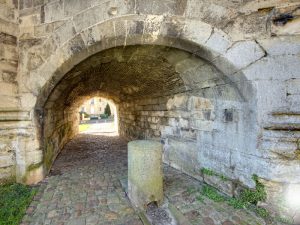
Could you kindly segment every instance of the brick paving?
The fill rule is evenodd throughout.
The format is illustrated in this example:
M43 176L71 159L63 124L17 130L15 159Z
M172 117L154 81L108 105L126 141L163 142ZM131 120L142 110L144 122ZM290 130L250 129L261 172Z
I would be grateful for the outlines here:
M50 174L39 186L39 190L22 221L22 225L97 225L95 224L104 225L138 225L143 224L138 215L132 207L120 183L127 175L127 142L119 137L97 136L93 135L81 134L67 144L55 162ZM252 224L250 225L266 224L264 220L258 217L254 213L241 209L235 209L225 203L216 203L207 198L203 197L201 201L197 200L197 192L189 191L193 189L201 188L202 183L172 168L164 166L164 189L166 198L172 204L189 220L191 224L200 225L230 225L237 224L241 225Z

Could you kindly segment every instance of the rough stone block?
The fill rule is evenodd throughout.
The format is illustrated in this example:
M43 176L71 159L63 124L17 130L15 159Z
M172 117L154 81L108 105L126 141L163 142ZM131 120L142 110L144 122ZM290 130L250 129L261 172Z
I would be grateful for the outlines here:
M0 154L0 167L6 167L13 166L15 163L15 161L12 155L10 154L11 155L7 155L1 156Z
M192 111L198 111L209 110L213 110L213 101L211 99L194 96L191 96L189 99L188 105L188 109Z
M12 165L11 167L0 168L0 184L4 184L8 182L14 182L16 181L15 176L15 169Z
M72 21L68 21L61 26L54 32L53 36L56 41L59 47L60 46L61 46L66 42L74 37L76 33L74 26Z
M8 61L2 60L4 61L0 61L0 67L2 71L7 71L16 73L17 71L18 65L16 61Z
M238 69L244 68L251 64L252 63L263 57L265 54L264 50L255 42L253 41L241 41L243 42L239 42L235 43L231 48L230 47L224 56L230 62ZM242 53L243 57L240 57Z
M199 146L199 151L197 152L199 160L203 167L207 168L211 168L215 171L222 174L226 175L228 174L224 172L224 167L229 168L230 166L231 154L231 150L227 148L215 146L213 143L207 143L203 142L198 144Z
M192 129L204 131L212 131L213 129L213 125L212 121L203 120L199 119L191 119L190 122L190 126Z
M234 194L234 185L232 181L224 177L217 176L213 175L208 175L204 174L203 176L204 182L214 187L215 187L222 192L229 196L233 196Z
M162 1L158 1L151 0L145 1L141 0L137 0L136 3L136 13L144 14L163 15L161 14L170 15L183 15L184 12L186 7L187 2L186 0L182 1L176 0L166 1L168 2Z
M184 36L187 39L193 41L197 44L201 45L207 41L212 31L212 27L208 24L199 21L193 20L189 20L191 21L187 21L185 25Z
M18 35L19 29L19 27L17 23L14 23L3 20L0 19L0 27L1 33L7 34L9 35L13 35L11 36L15 37L15 41L16 39L16 38L19 34Z
M258 119L265 122L269 120L268 118L271 112L278 111L284 111L284 109L289 108L287 100L286 102L287 97L286 90L286 84L277 80L260 80L262 81L258 81L254 82L257 92L257 106L260 110L258 112ZM271 86L274 88L267 88Z
M0 82L0 95L12 96L15 97L17 92L17 86L14 84L4 82Z
M109 1L97 6L95 6L93 7L76 15L73 19L77 32L79 32L89 27L102 21L103 21L107 20L110 16L108 13L108 11L110 7L110 3Z
M44 11L44 12L41 13L45 16L44 17L45 23L50 23L54 21L61 20L65 19L64 18L64 14L63 3L65 3L61 0L53 2L52 2L51 2L47 4L43 7Z
M163 200L163 186L162 163L162 146L159 142L151 141L135 141L129 142L128 147L128 195L134 205L139 208L144 209L149 203L154 202L161 204Z
M3 4L5 5L1 4L0 7L0 19L1 19L13 22L17 22L16 20L17 14L17 10L13 8L9 7L7 6L9 5Z
M173 136L174 133L173 128L172 126L163 126L161 130L162 136L165 137L169 136Z
M190 58L185 58L179 61L176 61L175 67L176 71L180 73L184 73L190 71L192 71L196 70L199 66L204 65L204 62L200 59L199 61L198 57L188 57ZM172 61L175 60L173 57Z
M300 73L295 72L300 70L299 57L295 55L286 55L284 56L280 56L266 57L262 59L251 65L243 71L248 80L285 80L295 78L300 78Z
M174 97L168 100L167 105L167 109L170 110L187 110L188 96L184 95L175 95Z
M64 8L65 16L71 16L78 13L78 12L83 11L83 10L88 8L91 4L91 1L89 0L82 1L78 0L64 0Z
M276 55L289 55L289 54L293 55L300 54L300 37L298 36L281 36L279 37L275 37L266 39L262 39L258 40L259 44L265 49L268 54L273 56Z
M199 176L199 172L201 167L201 164L198 158L198 150L197 143L192 141L173 139L169 138L165 145L164 146L164 161L169 164L173 167L177 168L191 175L198 176Z
M45 173L43 167L44 166L40 166L40 167L28 172L28 173L25 179L26 180L26 184L31 185L36 184L42 180L43 180L45 175L44 175Z
M231 45L232 44L229 37L223 32L220 30L214 29L214 30L210 37L207 41L205 46L211 49L217 53L222 54L226 52L227 50Z
M13 35L7 33L1 32L0 33L0 43L2 43L6 45L11 45L16 46L17 44L17 37Z
M286 81L287 89L286 87L287 91L287 95L300 95L300 79L291 79Z
M296 95L291 95L287 96L287 101L289 102L290 108L291 111L298 112L300 111L300 95L298 94Z

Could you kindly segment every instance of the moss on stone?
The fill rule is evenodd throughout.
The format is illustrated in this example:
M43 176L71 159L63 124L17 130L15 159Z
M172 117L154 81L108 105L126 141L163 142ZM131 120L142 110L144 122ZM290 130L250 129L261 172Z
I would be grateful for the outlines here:
M52 144L50 143L48 143L45 149L44 156L44 160L43 160L47 171L49 171L51 167L53 161L54 153L54 148Z
M43 165L43 162L38 163L32 164L27 167L27 171L30 172L28 171L32 171L39 168Z
M16 176L14 175L9 176L11 177L4 178L0 180L0 185L6 185L11 184L16 182Z
M26 183L28 176L30 172L35 170L41 167L42 165L43 167L43 162L39 162L41 163L32 164L28 166L24 175L22 178L22 182L25 183Z

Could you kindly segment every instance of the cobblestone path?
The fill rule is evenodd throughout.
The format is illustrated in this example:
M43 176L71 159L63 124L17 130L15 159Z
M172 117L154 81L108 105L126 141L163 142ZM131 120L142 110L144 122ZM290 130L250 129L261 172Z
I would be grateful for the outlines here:
M143 224L131 206L130 203L121 187L120 180L127 176L127 142L119 137L95 136L91 135L81 134L67 144L55 162L49 176L40 184L38 193L35 197L23 219L22 225L45 225L49 224L58 225L92 225L96 224L103 225L138 225ZM180 172L165 165L164 172L165 176L164 181L164 187L166 198L171 203L189 220L191 224L202 225L227 225L238 224L242 225L251 224L266 224L263 220L252 213L241 209L237 210L229 206L225 203L216 203L204 197L202 201L197 200L197 194L188 190L201 187L201 183L185 175Z

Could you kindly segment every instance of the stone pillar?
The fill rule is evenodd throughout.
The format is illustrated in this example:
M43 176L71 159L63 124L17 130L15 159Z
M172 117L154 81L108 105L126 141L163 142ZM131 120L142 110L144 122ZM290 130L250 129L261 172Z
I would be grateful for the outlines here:
M157 204L161 204L163 200L163 184L162 161L162 144L155 141L151 141L139 140L135 141L129 142L128 147L128 195L134 206L140 208L144 209L148 204L155 201Z

